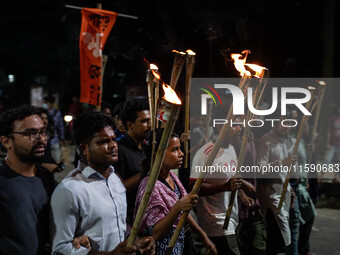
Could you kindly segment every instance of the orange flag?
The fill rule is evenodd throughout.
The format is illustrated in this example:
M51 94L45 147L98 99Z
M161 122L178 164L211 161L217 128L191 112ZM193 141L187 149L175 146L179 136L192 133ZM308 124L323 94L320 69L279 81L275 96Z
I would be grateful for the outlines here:
M82 20L80 37L79 41L80 55L80 75L81 89L80 102L86 103L98 106L101 106L101 81L102 51L103 49L109 34L114 24L118 14L113 12L99 9L87 8L82 8Z

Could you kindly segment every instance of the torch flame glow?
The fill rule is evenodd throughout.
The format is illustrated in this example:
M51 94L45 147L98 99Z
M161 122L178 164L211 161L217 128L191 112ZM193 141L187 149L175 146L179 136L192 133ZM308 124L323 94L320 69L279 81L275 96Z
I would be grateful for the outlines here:
M150 69L153 70L158 70L158 67L154 64L151 63L150 65Z
M186 53L181 51L173 50L172 51L172 52L183 55L186 55Z
M196 55L196 53L189 49L185 52L189 55Z
M156 72L158 71L158 67L154 64L150 64L150 70L151 70L153 74L156 79L160 80L160 75Z
M318 81L319 85L325 86L327 84L323 81Z
M161 78L159 74L153 70L151 70L153 74L156 79L160 80L160 78Z
M253 70L254 72L255 70L255 72L254 76L258 78L261 78L263 75L264 70L267 70L267 68L254 64L244 64Z
M239 71L241 76L243 77L245 76L250 77L251 75L251 73L247 70L245 69L246 57L248 56L246 56L242 59L241 60L242 55L240 54L231 54L231 57L234 61L235 68Z
M174 90L168 85L164 83L163 84L164 96L163 98L167 101L174 104L181 105L181 101L178 97Z

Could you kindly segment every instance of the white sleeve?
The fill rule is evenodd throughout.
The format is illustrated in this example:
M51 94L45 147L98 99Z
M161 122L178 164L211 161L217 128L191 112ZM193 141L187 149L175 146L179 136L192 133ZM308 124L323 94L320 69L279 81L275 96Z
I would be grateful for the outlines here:
M203 168L207 159L207 156L203 153L202 147L201 149L197 151L193 159L190 174L190 179L197 179L200 175L201 172L205 170Z
M72 243L80 217L78 211L79 211L79 207L74 199L74 195L71 191L64 187L60 185L54 192L51 199L51 204L53 223L52 221L53 237L52 254L84 254L88 254L89 250L84 247L78 249L74 248Z

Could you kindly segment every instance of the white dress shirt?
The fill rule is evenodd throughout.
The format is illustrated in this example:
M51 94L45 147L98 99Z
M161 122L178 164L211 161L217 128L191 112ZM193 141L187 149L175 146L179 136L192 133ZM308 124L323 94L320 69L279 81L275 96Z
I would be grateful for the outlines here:
M79 249L75 249L72 244L73 238L78 236L85 235L89 237L92 251L111 251L121 242L125 240L126 226L126 214L127 210L126 203L126 190L120 179L114 172L114 168L112 166L108 179L106 179L99 173L90 167L79 161L78 168L72 171L56 188L52 196L51 203L53 219L53 250L52 254L86 254L90 251L83 247Z

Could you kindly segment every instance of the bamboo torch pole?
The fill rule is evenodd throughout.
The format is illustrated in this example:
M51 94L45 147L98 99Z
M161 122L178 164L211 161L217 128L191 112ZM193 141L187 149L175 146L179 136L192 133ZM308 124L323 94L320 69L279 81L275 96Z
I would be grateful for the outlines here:
M161 120L166 121L166 123L160 142L159 147L157 151L155 161L151 170L147 184L146 189L136 215L132 228L131 233L128 239L127 243L127 247L130 247L134 243L139 231L140 225L144 216L149 200L160 171L164 158L165 151L168 146L170 139L172 133L178 118L179 112L181 107L181 103L179 99L173 103L165 100L169 100L167 97L167 92L166 92L164 99L166 99L162 101L164 107L161 109L157 115ZM171 88L166 85L165 90Z
M197 54L190 50L187 50L186 65L186 87L185 108L185 121L184 132L187 133L189 132L190 108L190 92L191 80L194 69L195 63L195 55ZM189 141L186 140L184 143L184 150L185 154L184 163L184 168L188 168L189 146Z
M154 108L155 113L157 112L159 101L159 88L160 76L158 76L157 78L156 76L155 87L155 102L154 106L155 110ZM159 123L156 117L155 119L155 123L154 121L155 127L156 128L160 127L159 126ZM155 134L154 137L155 139Z
M155 154L156 138L156 133L155 131L158 127L157 123L158 123L156 116L158 104L159 94L159 84L160 76L157 71L158 67L154 65L151 66L152 75L153 73L152 84L153 94L152 105L150 105L151 110L153 114L151 116L151 129L153 132L152 146L152 150L150 166L150 171L152 170L154 159Z
M291 164L287 173L281 194L281 195L278 206L276 211L276 215L281 213L281 211L287 190L290 178L291 170L292 166ZM309 116L305 115L303 115L301 122L296 139L292 153L292 155L296 155L297 153L298 147L301 140L304 127L308 120ZM309 112L313 108L315 107L311 107L314 98L314 94L315 88L310 86L308 88L311 94L311 97L306 106L306 108Z
M154 83L153 81L154 77L151 70L149 68L147 71L146 79L148 95L149 109L151 117L151 130L154 131L154 118L155 114L154 109Z
M176 87L179 77L183 68L186 57L186 53L181 51L173 50L172 52L176 53L175 54L172 71L170 83L170 86L174 91Z
M213 103L212 99L209 99L207 105L208 103L208 109L207 114L206 116L204 125L205 129L205 137L208 137L209 139L209 125L211 120L212 112Z
M238 161L237 165L236 174L238 174L240 170L240 168L243 164L245 156L245 152L247 143L248 141L250 130L250 125L246 125L251 118L252 120L253 114L248 110L245 123L245 127L241 145ZM253 102L253 105L257 105L254 107L257 107L260 101L267 83L267 82L263 83L263 78L265 74L265 70L266 71L268 71L268 69L263 68L262 73L260 77L259 83L255 90L254 95L252 98ZM228 229L229 224L231 216L232 210L235 200L237 192L238 191L234 190L231 193L224 223L223 227L224 229ZM248 100L252 99L248 95ZM269 76L269 72L266 72L268 74ZM263 86L262 88L262 84L264 84Z
M325 87L326 83L323 81L318 81L319 85L317 91L318 89L320 90L318 103L315 117L313 125L314 129L313 130L312 138L312 142L315 142L316 138L317 129L320 115L322 102L324 97L325 91Z
M318 102L315 116L313 126L313 130L311 138L311 142L314 147L315 144L318 126L319 118L320 118L321 108L325 92L326 84L324 81L318 81L319 86L317 88L317 92L319 89L319 98ZM312 153L309 153L307 163L310 164L311 162L312 157Z
M170 87L174 90L175 90L180 75L184 65L186 53L181 51L173 50L172 52L176 53L175 54L172 70L170 83ZM165 125L164 121L161 126L163 129ZM158 126L158 121L157 124L157 128Z

